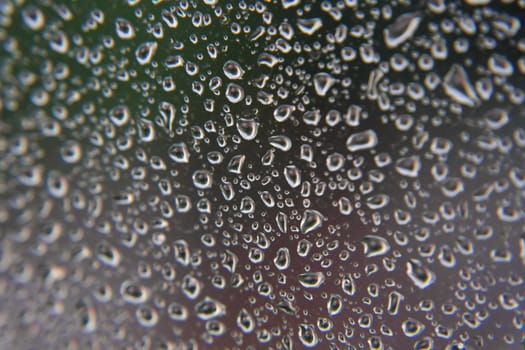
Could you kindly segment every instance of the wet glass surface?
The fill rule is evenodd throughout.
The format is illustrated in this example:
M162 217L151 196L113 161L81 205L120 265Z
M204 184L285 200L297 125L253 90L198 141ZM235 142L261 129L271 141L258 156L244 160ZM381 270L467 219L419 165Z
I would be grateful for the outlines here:
M525 2L521 0L393 1L367 0L321 1L280 0L251 2L130 0L104 1L0 0L0 349L482 349L522 349L524 340L525 270L525 127Z

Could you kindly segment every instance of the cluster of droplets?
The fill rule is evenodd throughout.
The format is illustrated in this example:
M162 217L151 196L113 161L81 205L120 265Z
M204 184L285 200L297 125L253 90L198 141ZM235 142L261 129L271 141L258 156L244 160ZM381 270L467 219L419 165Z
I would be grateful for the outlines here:
M491 0L429 1L422 4L348 0L307 4L299 0L224 3L212 0L197 3L128 0L126 5L60 4L33 1L0 3L0 200L0 220L6 231L0 238L0 311L1 347L55 346L89 348L124 344L139 348L204 348L226 344L231 347L288 349L302 347L366 349L411 348L415 349L518 346L525 324L523 316L525 245L523 233L525 171L523 167L525 54L524 28L518 13L525 8L523 1L503 0L501 6L491 6ZM27 329L27 336L19 337L19 329Z

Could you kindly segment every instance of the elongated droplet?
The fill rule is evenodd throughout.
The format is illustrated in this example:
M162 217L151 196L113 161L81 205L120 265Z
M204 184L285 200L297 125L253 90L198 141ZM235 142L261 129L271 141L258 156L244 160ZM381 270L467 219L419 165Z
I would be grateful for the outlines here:
M303 273L299 275L298 274L298 279L301 285L306 288L317 288L323 284L325 280L325 276L324 273L320 272L306 272L308 273Z

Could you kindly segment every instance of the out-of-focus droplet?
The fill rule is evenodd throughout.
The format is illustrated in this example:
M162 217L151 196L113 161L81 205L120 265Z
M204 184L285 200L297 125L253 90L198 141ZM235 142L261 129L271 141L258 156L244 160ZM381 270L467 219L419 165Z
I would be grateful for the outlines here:
M384 31L384 38L386 46L390 48L394 48L400 45L412 37L418 28L421 21L421 12L415 12L413 13L407 13L397 17L395 21L387 27Z

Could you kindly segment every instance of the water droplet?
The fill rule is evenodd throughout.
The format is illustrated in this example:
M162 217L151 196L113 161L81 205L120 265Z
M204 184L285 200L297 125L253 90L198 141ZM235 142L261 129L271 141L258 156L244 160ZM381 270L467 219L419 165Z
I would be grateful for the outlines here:
M36 7L31 6L26 8L22 11L22 17L24 24L32 30L37 31L43 28L45 24L45 18L43 13L40 9Z
M120 263L121 259L121 255L119 251L114 247L105 242L102 242L97 245L96 254L99 261L108 266L113 267L117 267Z
M366 204L370 209L374 210L378 210L385 207L389 204L390 200L390 196L383 194L378 194L370 197L366 200Z
M390 249L390 245L385 238L373 235L366 235L362 240L364 247L364 252L367 257L372 257L386 254Z
M295 110L295 106L286 104L284 104L275 108L275 109L273 113L274 119L278 122L283 122L289 118Z
M199 296L202 289L202 284L199 280L194 277L190 275L186 275L182 280L181 290L186 297L192 300L194 300Z
M399 311L400 303L404 300L404 296L398 292L394 291L389 293L387 310L390 315L397 315Z
M186 321L189 313L187 307L179 303L175 302L173 302L167 306L167 312L168 316L171 320L178 321Z
M224 315L226 314L226 306L218 301L209 297L205 297L202 301L196 304L195 309L196 314L199 319L207 321Z
M384 31L384 37L385 43L388 48L394 48L399 46L412 37L417 30L421 21L421 17L422 13L418 12L409 13L403 14L395 19L395 21L388 26Z
M335 79L329 74L324 72L320 73L318 73L314 75L313 79L315 91L316 91L317 95L322 96L326 96L327 93L330 89L335 83Z
M130 39L134 37L135 37L135 30L133 26L128 20L121 18L117 18L115 22L115 29L117 34L120 39Z
M152 307L146 306L141 306L143 307L139 307L136 311L136 316L137 320L141 326L148 328L154 327L157 323L159 319L158 312L154 309Z
M260 124L256 121L252 119L247 119L241 118L236 122L237 129L241 137L246 140L254 140L257 136L258 131L259 127Z
M415 337L419 335L424 329L425 328L423 324L416 320L411 318L406 319L402 324L402 329L404 334L408 337Z
M126 281L121 284L120 290L120 294L127 303L136 304L141 304L145 302L149 296L148 290L144 287L130 281Z
M60 150L62 160L67 163L72 164L76 163L80 161L82 157L82 149L80 145L77 141L71 140L64 142Z
M327 156L326 163L327 168L330 172L334 172L340 170L344 165L345 160L344 156L338 153L333 153Z
M421 161L419 156L410 156L408 157L404 157L397 160L395 168L398 173L403 176L410 177L414 177L412 178L418 177L419 172L421 168Z
M213 182L213 178L211 173L207 170L199 170L195 171L192 177L192 181L194 186L199 189L208 189L212 187Z
M352 134L347 140L346 145L349 151L352 152L374 148L378 142L376 132L370 129L362 132Z
M323 21L319 18L299 18L297 21L297 26L300 32L306 35L311 36L323 26Z
M297 188L301 183L301 173L299 169L294 165L289 165L284 168L284 176L289 186L293 188Z
M135 56L137 60L137 62L141 65L145 65L150 63L156 51L158 46L157 42L153 42L149 41L151 42L145 42L139 45L136 50L135 52Z
M60 198L64 197L67 193L69 189L69 182L66 177L62 175L56 171L52 171L48 174L46 183L49 194L53 197Z
M446 94L458 103L473 107L479 104L479 100L474 88L473 87L465 70L461 65L454 64L450 69L445 76L443 86Z
M255 321L252 315L244 308L242 308L236 320L236 323L243 333L251 333L255 328Z
M319 342L318 336L315 331L314 326L306 324L301 324L299 327L299 338L301 342L305 347L310 348L315 347Z
M304 211L300 226L300 229L303 234L308 234L316 230L321 227L323 222L324 216L317 210L308 209Z
M168 151L169 156L174 162L179 163L188 163L189 161L190 155L187 147L186 144L181 142L182 143L176 143L171 146L170 147Z
M417 287L421 289L425 289L435 282L436 278L434 273L424 266L419 260L412 259L406 263L406 272L408 276Z
M305 239L303 239L299 241L297 247L297 252L299 256L304 257L308 256L310 252L313 245L311 242Z
M292 146L292 142L290 138L288 136L282 135L273 135L275 136L270 136L268 140L271 146L272 146L282 151L286 152L290 150Z
M354 295L356 291L356 286L355 282L353 278L350 274L346 274L342 279L341 282L341 286L344 293L350 296Z
M223 71L227 78L233 80L238 80L242 79L245 72L244 71L239 63L233 60L229 60L224 63L223 67Z
M330 316L334 316L340 313L343 309L343 300L340 295L336 294L331 294L327 304L327 310Z
M227 166L227 170L231 173L236 174L241 174L242 170L246 157L245 155L241 154L240 155L236 155L231 158Z
M277 269L282 271L283 270L287 270L290 265L290 253L288 248L282 247L283 248L279 248L273 261Z
M235 104L240 102L244 99L245 95L244 90L240 85L232 83L228 84L228 85L226 89L226 97L230 102Z
M298 274L298 279L301 285L306 288L317 288L321 286L325 281L325 277L324 273L320 272L307 272L299 275Z
M190 262L190 253L188 243L184 240L177 240L173 245L174 256L177 263L181 264L183 266L188 266Z

